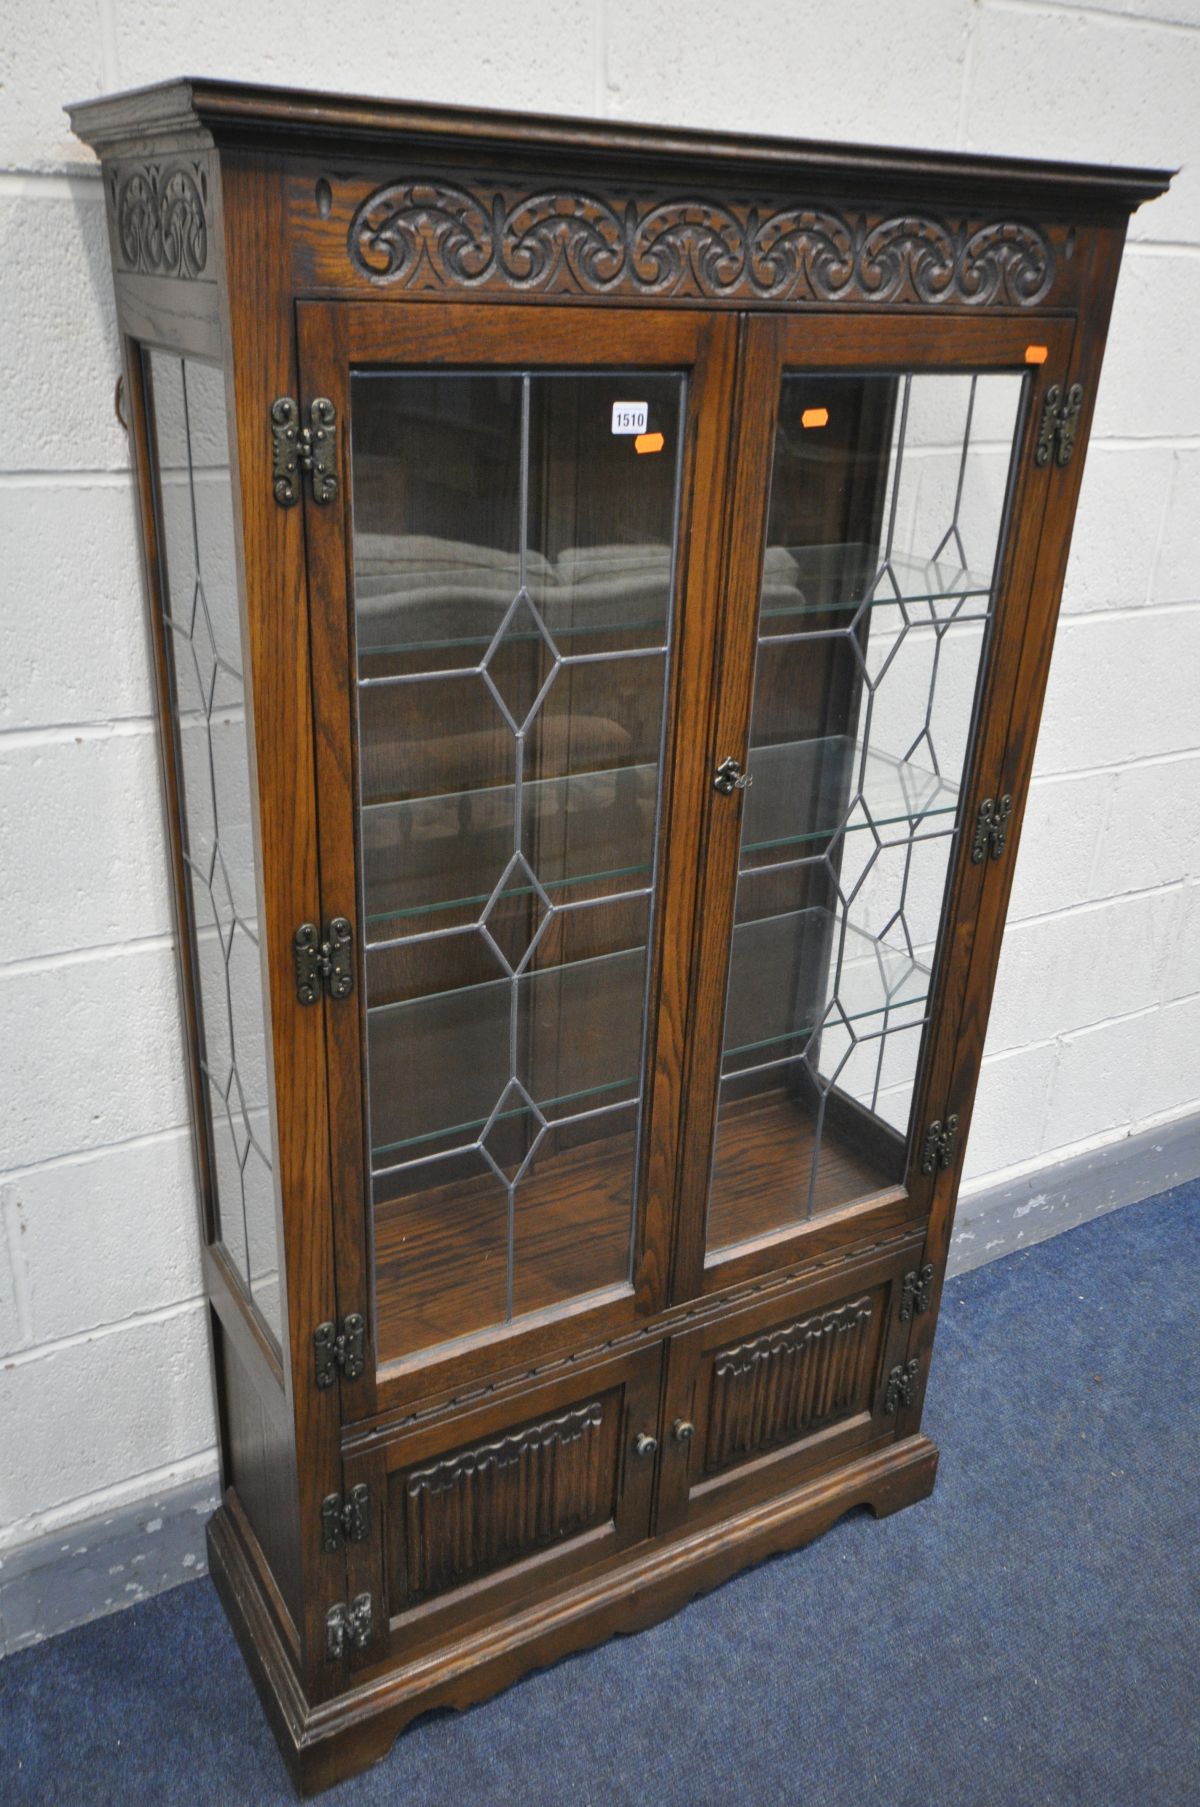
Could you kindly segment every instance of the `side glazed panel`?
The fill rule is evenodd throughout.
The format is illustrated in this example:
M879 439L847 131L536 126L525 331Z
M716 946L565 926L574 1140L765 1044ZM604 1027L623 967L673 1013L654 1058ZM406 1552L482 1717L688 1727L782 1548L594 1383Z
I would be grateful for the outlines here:
M186 881L184 912L191 948L203 1100L202 1137L210 1238L219 1243L276 1351L282 1342L280 1269L269 1079L270 1023L261 959L259 877L256 860L255 791L237 582L234 504L228 460L228 432L222 371L193 359L150 350L144 354L156 464L162 612L172 734L180 795L180 842Z

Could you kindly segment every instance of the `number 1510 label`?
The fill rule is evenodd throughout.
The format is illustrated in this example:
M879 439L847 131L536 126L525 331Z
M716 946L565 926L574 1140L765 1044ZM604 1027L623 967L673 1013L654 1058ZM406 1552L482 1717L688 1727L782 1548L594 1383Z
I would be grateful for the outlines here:
M637 402L619 401L612 404L612 434L617 435L625 434L639 435L647 431L648 415L648 402Z

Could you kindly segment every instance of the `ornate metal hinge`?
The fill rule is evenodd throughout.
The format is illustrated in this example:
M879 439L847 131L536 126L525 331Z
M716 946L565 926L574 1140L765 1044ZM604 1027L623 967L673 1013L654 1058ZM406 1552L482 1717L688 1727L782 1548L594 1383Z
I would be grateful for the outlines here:
M1033 459L1037 466L1044 467L1050 463L1052 455L1060 468L1068 465L1073 454L1083 397L1082 385L1077 383L1070 385L1064 401L1061 384L1053 384L1046 390Z
M359 1543L367 1541L369 1534L369 1493L367 1485L360 1483L350 1489L344 1502L339 1494L334 1493L324 1499L321 1508L322 1552L329 1554L335 1553L346 1543Z
M346 1316L339 1331L332 1321L319 1324L314 1332L315 1378L317 1388L323 1390L333 1385L339 1368L347 1381L357 1379L364 1371L365 1320L361 1314L353 1313Z
M283 507L294 507L300 496L300 472L311 475L313 500L319 504L330 504L338 494L336 409L326 397L315 397L308 409L308 424L301 426L301 411L293 396L279 396L271 405L270 413L273 451L273 489L276 502Z
M372 1599L369 1593L361 1593L347 1605L340 1602L330 1607L326 1615L326 1655L328 1661L339 1661L346 1653L348 1644L361 1651L370 1643L373 1625Z
M302 923L294 935L295 982L298 1000L304 1006L318 1003L322 981L332 999L339 1000L349 997L353 989L353 932L349 920L344 917L334 917L329 924L326 938L322 941L317 926L312 923Z
M960 1117L955 1113L947 1116L944 1121L938 1119L930 1123L926 1130L922 1148L920 1169L923 1174L932 1174L938 1169L947 1170L952 1162Z
M972 863L980 864L988 853L993 860L1000 859L1006 847L1008 827L1012 808L1012 794L1005 794L996 799L988 798L983 800L978 811L971 851Z
M931 1300L934 1272L932 1264L926 1264L919 1269L906 1272L903 1277L899 1321L906 1322L928 1310Z
M894 1413L902 1403L906 1407L913 1403L919 1366L919 1358L913 1358L906 1363L893 1366L888 1376L884 1401L884 1412L890 1414Z

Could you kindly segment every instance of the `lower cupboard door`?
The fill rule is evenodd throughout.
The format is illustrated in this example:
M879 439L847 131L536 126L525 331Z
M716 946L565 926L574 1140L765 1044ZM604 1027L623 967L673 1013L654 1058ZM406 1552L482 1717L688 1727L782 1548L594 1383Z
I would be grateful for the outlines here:
M774 1293L670 1339L657 1531L711 1522L777 1495L895 1436L897 1408L914 1382L904 1365L922 1253L919 1234L898 1252L843 1265L824 1279Z
M372 1596L371 1634L353 1659L356 1668L403 1654L407 1660L437 1641L530 1606L622 1548L649 1535L663 1347L657 1344L635 1353L569 1369L536 1388L438 1415L344 1461L345 1487L367 1486L367 1537L346 1547L350 1594Z

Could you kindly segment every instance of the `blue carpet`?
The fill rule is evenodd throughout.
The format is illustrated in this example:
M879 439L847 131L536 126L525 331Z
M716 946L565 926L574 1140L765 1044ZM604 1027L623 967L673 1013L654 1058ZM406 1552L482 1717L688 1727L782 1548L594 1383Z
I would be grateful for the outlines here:
M604 1807L650 1802L659 1807L1068 1807L1182 1807L1200 1800L1200 1601L1197 1542L1200 1247L1200 1181L962 1277L948 1287L925 1423L944 1453L934 1497L882 1523L854 1514L808 1550L765 1563L652 1630L557 1665L465 1715L437 1714L413 1726L379 1768L322 1796L329 1806ZM295 1799L211 1586L206 1579L0 1663L0 1798L6 1806L262 1807Z

